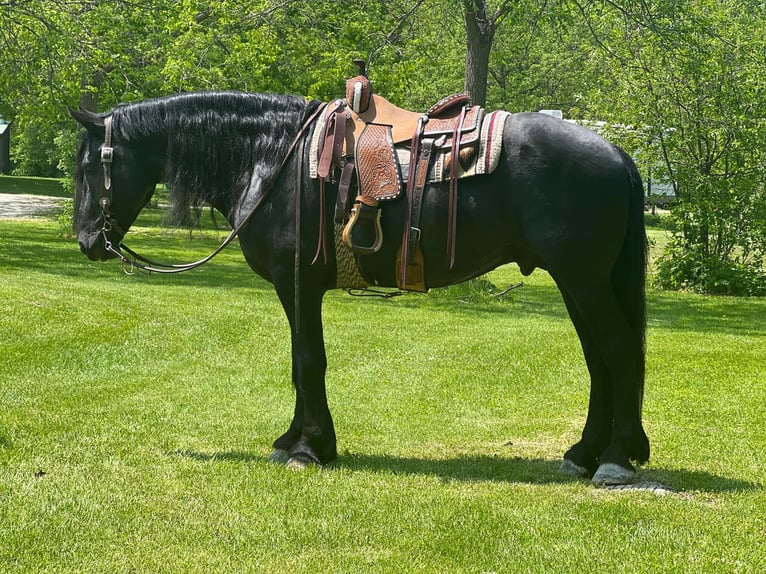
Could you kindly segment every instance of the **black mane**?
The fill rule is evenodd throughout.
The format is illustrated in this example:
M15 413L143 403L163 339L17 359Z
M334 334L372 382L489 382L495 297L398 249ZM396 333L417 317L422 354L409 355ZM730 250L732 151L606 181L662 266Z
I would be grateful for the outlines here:
M277 169L304 120L319 104L300 97L269 94L253 94L237 92L199 92L182 94L117 106L113 111L115 138L126 143L151 144L155 142L166 143L166 161L163 180L171 191L174 220L178 223L189 223L190 206L196 214L203 203L221 199L232 207L249 184L253 174L268 179Z

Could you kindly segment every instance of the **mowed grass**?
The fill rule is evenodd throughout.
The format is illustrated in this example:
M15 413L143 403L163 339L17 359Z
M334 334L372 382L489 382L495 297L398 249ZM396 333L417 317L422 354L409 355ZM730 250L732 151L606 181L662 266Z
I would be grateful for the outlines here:
M51 196L64 198L71 197L71 193L67 192L62 179L54 178L29 177L19 176L9 176L0 174L0 193L7 194L30 194L46 196Z
M515 266L502 267L488 277L500 288L524 281L504 299L462 297L455 292L408 296L386 301L329 293L325 305L329 397L339 437L340 460L331 468L293 472L266 462L271 442L288 426L293 404L288 326L271 286L250 272L234 246L203 268L181 276L123 275L118 263L89 263L71 239L60 237L56 222L0 221L0 572L554 572L762 572L766 570L764 481L766 442L766 300L705 297L649 291L648 370L644 418L654 451L640 478L673 487L674 494L605 490L556 473L561 455L579 436L587 408L588 378L577 339L554 284L543 271L523 279ZM140 225L131 235L133 247L157 257L188 261L209 252L223 234L209 230L191 235Z

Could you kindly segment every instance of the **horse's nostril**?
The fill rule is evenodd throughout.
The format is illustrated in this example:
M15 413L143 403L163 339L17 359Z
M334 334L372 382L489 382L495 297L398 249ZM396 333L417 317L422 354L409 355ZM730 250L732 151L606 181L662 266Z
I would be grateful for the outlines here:
M91 235L82 233L78 241L80 250L83 254L87 256L90 261L97 261L104 258L104 252L102 247L100 244L100 236L96 234Z

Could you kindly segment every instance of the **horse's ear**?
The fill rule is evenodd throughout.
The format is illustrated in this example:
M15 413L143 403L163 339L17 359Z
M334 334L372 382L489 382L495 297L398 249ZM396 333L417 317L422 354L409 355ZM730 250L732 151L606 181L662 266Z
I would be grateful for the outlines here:
M100 135L104 135L104 118L100 115L83 109L77 110L67 107L68 112L73 118L90 132Z

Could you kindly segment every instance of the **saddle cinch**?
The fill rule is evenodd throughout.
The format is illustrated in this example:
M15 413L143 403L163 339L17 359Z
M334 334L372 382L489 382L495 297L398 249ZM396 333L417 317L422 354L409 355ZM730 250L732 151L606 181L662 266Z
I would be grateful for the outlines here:
M335 213L335 223L344 224L342 240L355 254L362 256L377 252L383 244L380 203L396 199L404 190L408 199L408 207L401 247L397 259L397 280L400 290L426 291L423 254L420 245L420 220L424 190L428 180L449 180L447 236L447 258L450 268L454 266L457 206L457 181L461 170L467 170L478 154L484 109L471 104L468 94L457 94L443 98L423 114L399 108L373 92L362 61L354 60L360 69L359 75L346 81L346 100L337 100L330 105L322 132L319 136L317 175L322 182L332 175L333 167L340 168L339 190ZM437 161L442 178L435 175Z

